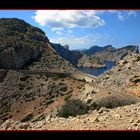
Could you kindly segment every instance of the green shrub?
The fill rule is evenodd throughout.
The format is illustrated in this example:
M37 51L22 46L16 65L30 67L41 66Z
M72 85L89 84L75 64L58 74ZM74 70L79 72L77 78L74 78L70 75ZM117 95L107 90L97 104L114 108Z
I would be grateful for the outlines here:
M33 114L31 113L29 113L25 115L21 120L21 122L25 122L31 120L33 118Z
M121 71L121 69L118 69L118 71Z
M92 99L88 99L87 102L87 104L91 103Z
M26 76L28 75L21 77L20 79L21 81L25 81L31 77L32 76Z
M64 101L66 101L70 99L72 95L70 94L66 96L65 95Z
M137 78L139 76L135 75L134 74L134 78Z
M66 92L68 87L67 86L67 85L63 83L59 83L58 86L59 84L60 91Z
M140 79L136 79L131 82L134 82L136 85L139 81L140 83Z
M97 110L101 108L101 107L112 108L113 108L126 105L132 104L137 102L135 99L127 98L118 94L117 96L117 94L113 95L112 93L112 95L100 98L100 99L93 100L90 104L89 107L91 109L97 109Z
M46 102L45 105L48 105L54 102L53 100L50 100Z
M67 100L63 106L61 106L60 110L59 110L57 115L60 117L69 118L67 117L72 116L81 115L87 113L87 105L82 102L82 101L75 99L71 100Z
M33 88L29 86L29 87L26 88L26 90L29 90Z
M77 79L77 81L82 82L86 82L86 80L84 79Z
M136 62L140 61L140 56L138 56L136 61L138 61Z
M93 91L90 93L95 94L98 92Z
M129 61L124 61L123 64L127 64L128 62Z
M52 75L54 80L59 80L57 79L65 78L66 77L64 73L55 73Z
M23 90L25 87L26 86L20 83L18 86L19 86L19 90Z

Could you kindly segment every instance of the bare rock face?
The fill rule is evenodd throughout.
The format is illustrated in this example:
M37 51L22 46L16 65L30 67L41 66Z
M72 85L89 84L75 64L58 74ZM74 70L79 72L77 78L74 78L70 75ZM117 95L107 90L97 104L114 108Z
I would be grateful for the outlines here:
M96 53L96 57L97 56L101 58L101 60L114 61L118 61L122 59L130 53L139 53L138 48L138 46L134 45L129 45L118 49L112 48L114 47L109 47L101 51Z
M130 53L139 53L138 46L136 45L130 45L120 48L117 49L115 48L111 45L109 45L102 47L96 46L92 46L91 48L81 51L82 54L91 55L96 55L94 56L98 57L103 61L118 61L122 59L127 55Z
M101 58L92 55L88 56L89 55L83 55L78 61L78 62L77 66L80 67L105 67L105 64L99 59Z
M20 68L30 61L35 59L42 55L42 52L44 44L45 43L49 42L48 38L46 37L44 32L41 30L35 27L34 27L22 20L14 18L3 18L1 19L0 20L0 63L0 68L11 69L11 68L14 69Z
M10 68L14 69L19 68L20 68L25 64L31 60L33 60L37 58L39 57L37 56L40 56L42 52L41 53L41 48L36 48L34 45L33 47L27 46L17 46L17 49L19 49L16 53L16 49L11 47L12 48L8 48L6 49L1 53L0 54L0 67L3 68L9 69Z
M132 53L123 58L123 60L119 61L117 65L117 66L114 67L109 71L105 73L100 76L99 75L98 83L111 90L123 92L136 95L136 96L140 96L140 63L140 55L135 53Z

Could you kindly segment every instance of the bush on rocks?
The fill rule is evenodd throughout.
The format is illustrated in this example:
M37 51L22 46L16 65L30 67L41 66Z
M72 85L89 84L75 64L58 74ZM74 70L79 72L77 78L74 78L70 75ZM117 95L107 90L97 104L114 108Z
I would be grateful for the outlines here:
M130 98L117 94L119 95L115 94L113 95L112 95L104 97L101 98L96 100L92 100L89 105L88 105L90 109L97 109L97 110L101 108L101 107L112 108L123 106L133 104L137 102L135 99Z
M85 104L81 101L76 99L71 99L73 100L67 100L64 105L61 106L60 110L59 110L57 115L60 117L69 118L67 117L72 116L81 115L87 113L87 105Z

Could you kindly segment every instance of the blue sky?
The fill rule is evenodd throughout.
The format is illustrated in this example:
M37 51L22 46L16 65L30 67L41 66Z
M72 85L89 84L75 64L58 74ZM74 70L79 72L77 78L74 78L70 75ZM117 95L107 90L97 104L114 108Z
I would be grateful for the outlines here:
M104 46L110 44L117 48L122 47L129 44L135 45L139 45L140 47L140 30L139 26L140 22L140 10L0 10L0 18L10 18L14 17L22 19L31 24L34 26L41 28L46 34L52 43L59 43L63 45L67 44L71 47L69 48L72 49L88 48L94 45Z

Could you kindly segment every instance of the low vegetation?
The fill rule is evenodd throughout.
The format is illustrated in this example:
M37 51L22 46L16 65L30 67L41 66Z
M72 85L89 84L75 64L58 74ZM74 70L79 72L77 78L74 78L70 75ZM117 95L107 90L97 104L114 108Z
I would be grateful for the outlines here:
M29 113L25 115L21 120L21 122L26 122L32 119L33 118L33 114L31 113Z
M136 61L138 61L136 62L140 61L140 56L138 56Z
M31 76L26 75L20 78L21 81L25 81L31 77Z
M105 97L95 100L91 101L90 105L89 103L89 108L92 109L97 109L97 110L101 108L101 107L112 108L123 106L132 104L137 102L136 100L129 98L127 98L123 96L115 94L114 95L110 94L112 95Z
M136 79L132 81L132 82L136 84L140 82L140 79Z
M74 116L81 115L87 113L87 105L81 101L77 99L72 99L74 100L67 100L64 105L59 109L61 110L59 110L57 115L60 117L68 118L70 116Z
M70 99L72 95L73 94L68 94L70 95L65 96L64 101L66 101Z

